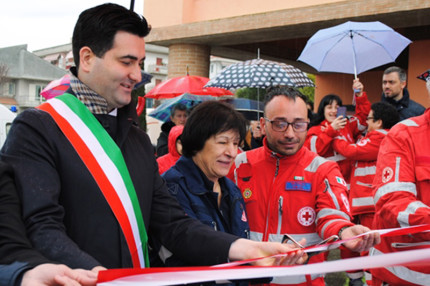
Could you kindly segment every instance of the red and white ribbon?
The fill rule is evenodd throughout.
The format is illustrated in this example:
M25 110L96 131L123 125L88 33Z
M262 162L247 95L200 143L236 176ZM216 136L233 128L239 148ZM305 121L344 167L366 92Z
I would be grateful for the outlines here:
M238 263L233 263L218 265L215 267L191 267L161 268L131 269L116 269L99 272L98 285L103 286L138 286L145 285L149 286L164 285L173 285L212 281L219 281L237 279L249 279L265 277L279 277L284 276L307 275L326 273L339 272L360 269L369 269L401 265L404 266L426 263L430 264L430 248L415 250L405 251L374 256L370 256L339 260L327 262L304 265L263 267L253 266L245 266L237 267ZM423 225L404 228L377 230L370 231L380 233L382 237L387 236L394 236L429 231L430 225ZM366 235L363 234L356 237L312 248L312 247L305 249L306 252L318 251L330 249L336 244L340 245L342 243ZM248 263L256 260L247 260L246 262L240 261L239 264Z

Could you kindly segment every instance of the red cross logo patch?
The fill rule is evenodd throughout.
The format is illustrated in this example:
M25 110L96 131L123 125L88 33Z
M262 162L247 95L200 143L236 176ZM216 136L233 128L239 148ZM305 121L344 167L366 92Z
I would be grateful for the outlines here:
M307 206L302 208L301 208L297 214L297 218L300 224L304 226L309 226L313 224L316 216L315 211L313 208Z
M393 168L387 167L386 166L382 172L382 182L384 183L388 183L386 182L390 181L393 176L394 173L392 169Z

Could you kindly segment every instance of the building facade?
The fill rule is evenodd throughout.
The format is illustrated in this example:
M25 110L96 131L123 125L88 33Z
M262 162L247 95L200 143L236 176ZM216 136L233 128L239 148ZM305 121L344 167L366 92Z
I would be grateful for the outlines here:
M256 58L258 48L263 59L274 60L291 64L307 72L316 74L315 107L317 107L320 99L326 94L331 93L339 94L347 105L352 102L352 86L353 74L318 73L311 67L297 60L308 39L321 28L327 28L348 21L379 21L391 27L414 42L392 63L408 70L408 87L414 100L428 107L427 94L424 85L415 77L429 68L430 56L427 52L430 48L430 1L419 1L411 0L399 1L377 0L293 0L289 1L271 0L262 1L256 0L144 0L144 15L153 28L147 39L148 43L170 47L169 59L168 78L180 75L185 65L190 65L190 73L202 76L208 76L208 72L210 56L216 56L238 60L245 60ZM381 83L383 71L389 64L359 75L372 102L379 101L382 93Z
M66 72L65 70L57 67L43 60L31 52L27 51L27 45L22 45L3 48L0 48L0 67L3 67L3 72L0 76L0 104L19 112L27 108L39 105L44 100L39 94L48 83L55 79L61 78Z

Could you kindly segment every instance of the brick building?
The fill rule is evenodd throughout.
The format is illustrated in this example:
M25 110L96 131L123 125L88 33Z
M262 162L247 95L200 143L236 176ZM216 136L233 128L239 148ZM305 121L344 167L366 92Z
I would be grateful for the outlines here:
M169 56L168 77L183 75L185 65L189 66L190 74L208 76L209 60L210 55L239 60L245 60L257 57L257 49L260 49L261 58L280 61L291 64L316 75L315 107L317 107L321 97L328 93L340 94L346 104L351 103L352 96L351 86L353 75L333 73L318 73L307 65L296 61L307 41L316 31L348 21L379 21L391 27L414 42L397 58L396 63L408 71L408 85L412 98L427 107L430 106L425 86L415 77L430 67L430 1L407 0L403 1L373 0L338 1L334 0L262 0L145 0L144 14L153 28L147 39L148 43L166 46L170 49ZM371 70L359 75L372 102L379 101L382 91L381 86L382 72L388 65Z

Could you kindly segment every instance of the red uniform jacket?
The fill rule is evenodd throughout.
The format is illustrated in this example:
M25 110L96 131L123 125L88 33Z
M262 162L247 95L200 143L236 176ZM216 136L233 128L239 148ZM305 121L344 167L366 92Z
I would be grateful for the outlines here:
M374 206L372 185L376 169L376 162L380 145L389 130L380 129L369 132L365 137L358 140L356 144L351 144L343 137L336 137L333 141L333 147L335 151L349 160L353 161L353 166L350 178L350 188L349 197L352 215L356 215L366 213L374 213Z
M352 163L350 160L346 160L345 157L335 151L332 146L333 137L342 136L350 143L355 143L357 138L367 127L366 120L367 116L370 111L371 105L367 98L367 95L364 91L362 97L356 97L356 112L355 116L349 117L349 120L344 128L337 131L333 129L327 120L322 121L320 125L311 127L308 132L305 144L310 150L327 159L338 162L340 169L345 179L349 184L349 176L351 171Z
M390 131L381 145L378 157L374 183L375 187L374 201L376 210L374 224L377 229L405 227L430 223L430 112L428 108L423 115L405 120L394 126ZM430 265L421 265L413 267L391 267L372 270L372 274L379 279L393 285L430 285ZM369 252L369 255L377 255L383 253L394 252L425 247L430 247L430 232L418 234L383 238L381 243Z
M301 148L294 156L282 156L268 149L266 138L262 147L239 154L236 158L234 166L234 178L241 191L245 201L251 233L251 239L259 241L281 241L284 234L289 234L298 241L305 236L308 245L316 244L322 239L338 233L342 227L351 225L348 201L346 191L346 184L336 163L323 158L305 148ZM306 281L312 279L313 285L325 285L322 275L312 275L313 278L302 276L287 278L274 278L273 284L292 285L290 284L306 285ZM311 262L320 262L324 260L323 255L318 255L311 258Z
M159 174L161 175L162 174L173 166L180 157L181 156L178 152L176 148L176 142L178 138L182 133L184 126L180 125L176 126L175 126L170 130L168 140L168 153L162 156L157 158L157 161L159 169Z

